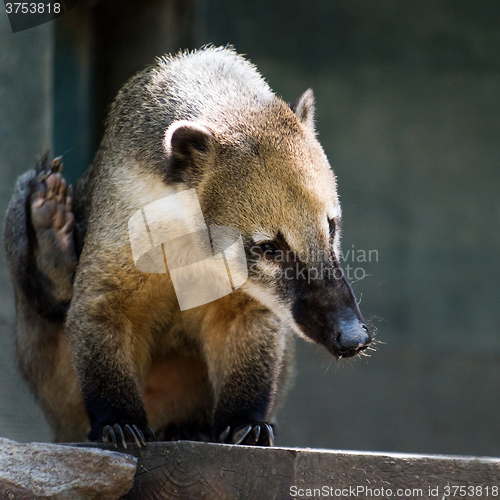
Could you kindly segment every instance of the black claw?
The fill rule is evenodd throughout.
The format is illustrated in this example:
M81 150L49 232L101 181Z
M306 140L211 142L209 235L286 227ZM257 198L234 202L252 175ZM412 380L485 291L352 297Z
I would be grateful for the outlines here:
M259 425L255 425L252 429L246 440L246 444L251 445L255 445L258 443L260 435L261 435L261 429Z
M258 442L261 435L261 426L257 425L255 427L254 425L253 431L255 435L256 439L256 442Z
M118 436L118 440L121 440L121 443L125 449L127 449L126 440L122 429L120 425L119 424L115 424L113 427L114 433Z
M61 172L63 167L62 160L62 156L58 156L60 157L56 157L52 162L52 172L57 173L57 172Z
M145 428L143 433L136 424L131 424L133 425L126 424L122 427L119 423L112 426L107 424L101 431L101 442L108 443L112 442L117 449L119 444L120 445L127 449L127 442L135 442L138 447L147 446L147 441L156 441L155 433L148 427Z
M247 426L241 429L233 434L233 439L232 439L234 444L241 444L245 439L252 429L252 425L247 425Z
M225 443L228 441L226 441L231 431L231 427L229 426L220 434L219 439L219 443Z
M229 426L219 435L218 442L221 443L229 443L238 445L240 444L254 446L274 446L275 437L272 425L262 422L263 423L250 424L241 428L235 432L232 432L232 428Z
M274 446L274 442L275 438L274 437L274 432L272 426L268 424L264 424L265 428L268 431L263 433L266 438L264 441L263 445L266 445L271 447Z
M145 427L143 435L145 442L155 442L156 440L156 436L154 431L149 427Z
M124 433L125 433L127 437L131 438L130 441L134 441L137 445L139 447L141 447L141 442L140 442L135 430L128 424L127 423L124 427Z
M103 428L102 433L102 441L106 443L112 442L116 448L118 447L115 433L113 429L110 425L107 425Z
M141 447L141 445L146 447L147 445L145 437L143 433L138 427L135 423L132 427L135 432L134 437L139 447Z

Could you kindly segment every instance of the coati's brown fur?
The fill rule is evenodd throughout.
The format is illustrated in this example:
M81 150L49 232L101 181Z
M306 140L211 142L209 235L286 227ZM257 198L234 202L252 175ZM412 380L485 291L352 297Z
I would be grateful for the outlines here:
M313 129L314 97L310 90L290 106L275 96L252 65L229 48L209 48L164 59L132 78L119 93L109 113L106 132L93 166L70 194L59 172L59 161L42 160L37 169L20 178L5 218L5 243L10 269L16 290L18 350L21 367L51 424L57 441L99 440L142 441L153 438L150 427L162 438L187 437L237 443L273 445L272 425L289 376L293 350L291 332L326 346L336 357L349 357L366 348L371 339L339 263L340 211L335 179ZM151 202L194 187L207 225L236 227L242 235L250 277L242 287L215 301L181 312L169 274L146 274L135 267L128 236L128 219ZM41 218L38 213L46 202L50 213Z

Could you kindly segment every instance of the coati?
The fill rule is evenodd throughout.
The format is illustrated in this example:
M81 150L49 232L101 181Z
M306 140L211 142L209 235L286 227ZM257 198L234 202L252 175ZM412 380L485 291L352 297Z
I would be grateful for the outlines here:
M132 78L119 93L110 110L103 139L93 164L71 193L62 176L60 158L51 161L47 155L18 181L5 218L5 242L9 268L15 288L17 312L17 349L21 369L49 419L56 441L88 440L145 445L147 440L186 438L266 446L274 443L274 416L285 391L293 357L292 332L326 347L337 358L353 356L365 350L372 340L339 262L341 212L333 173L314 130L314 93L309 89L291 105L276 97L254 66L230 48L210 48L164 57ZM136 268L129 239L128 220L150 203L190 189L196 192L206 225L236 228L241 235L248 267L248 279L240 288L212 302L181 311L169 273L144 273Z

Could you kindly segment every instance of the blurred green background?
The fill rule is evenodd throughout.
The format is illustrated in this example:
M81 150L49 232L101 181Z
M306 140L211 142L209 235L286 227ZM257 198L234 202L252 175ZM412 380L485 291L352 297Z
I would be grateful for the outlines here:
M484 0L277 0L198 0L134 1L102 0L81 4L56 21L12 35L5 12L0 10L0 172L2 176L0 208L4 213L15 180L47 146L64 155L66 174L73 182L90 163L101 135L107 106L126 79L164 53L210 44L232 44L255 63L277 94L291 102L310 86L316 94L318 136L337 176L344 214L343 250L376 250L371 262L347 262L358 271L354 287L366 319L376 330L381 343L372 357L337 363L320 348L297 340L297 378L281 414L277 445L288 446L500 456L500 310L499 303L500 201L500 3ZM0 435L23 441L51 439L42 415L16 372L13 345L14 314L12 293L2 254L0 266Z

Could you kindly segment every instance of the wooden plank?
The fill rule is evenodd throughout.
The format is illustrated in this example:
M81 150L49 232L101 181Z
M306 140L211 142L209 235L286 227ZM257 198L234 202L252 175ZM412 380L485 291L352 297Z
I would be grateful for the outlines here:
M264 500L342 498L395 498L416 499L423 498L500 499L500 458L401 454L283 448L265 448L179 441L180 442L150 443L145 450L130 444L127 452L138 457L139 461L133 490L122 498L128 500L204 499L209 500ZM109 445L98 445L107 449L115 449Z

